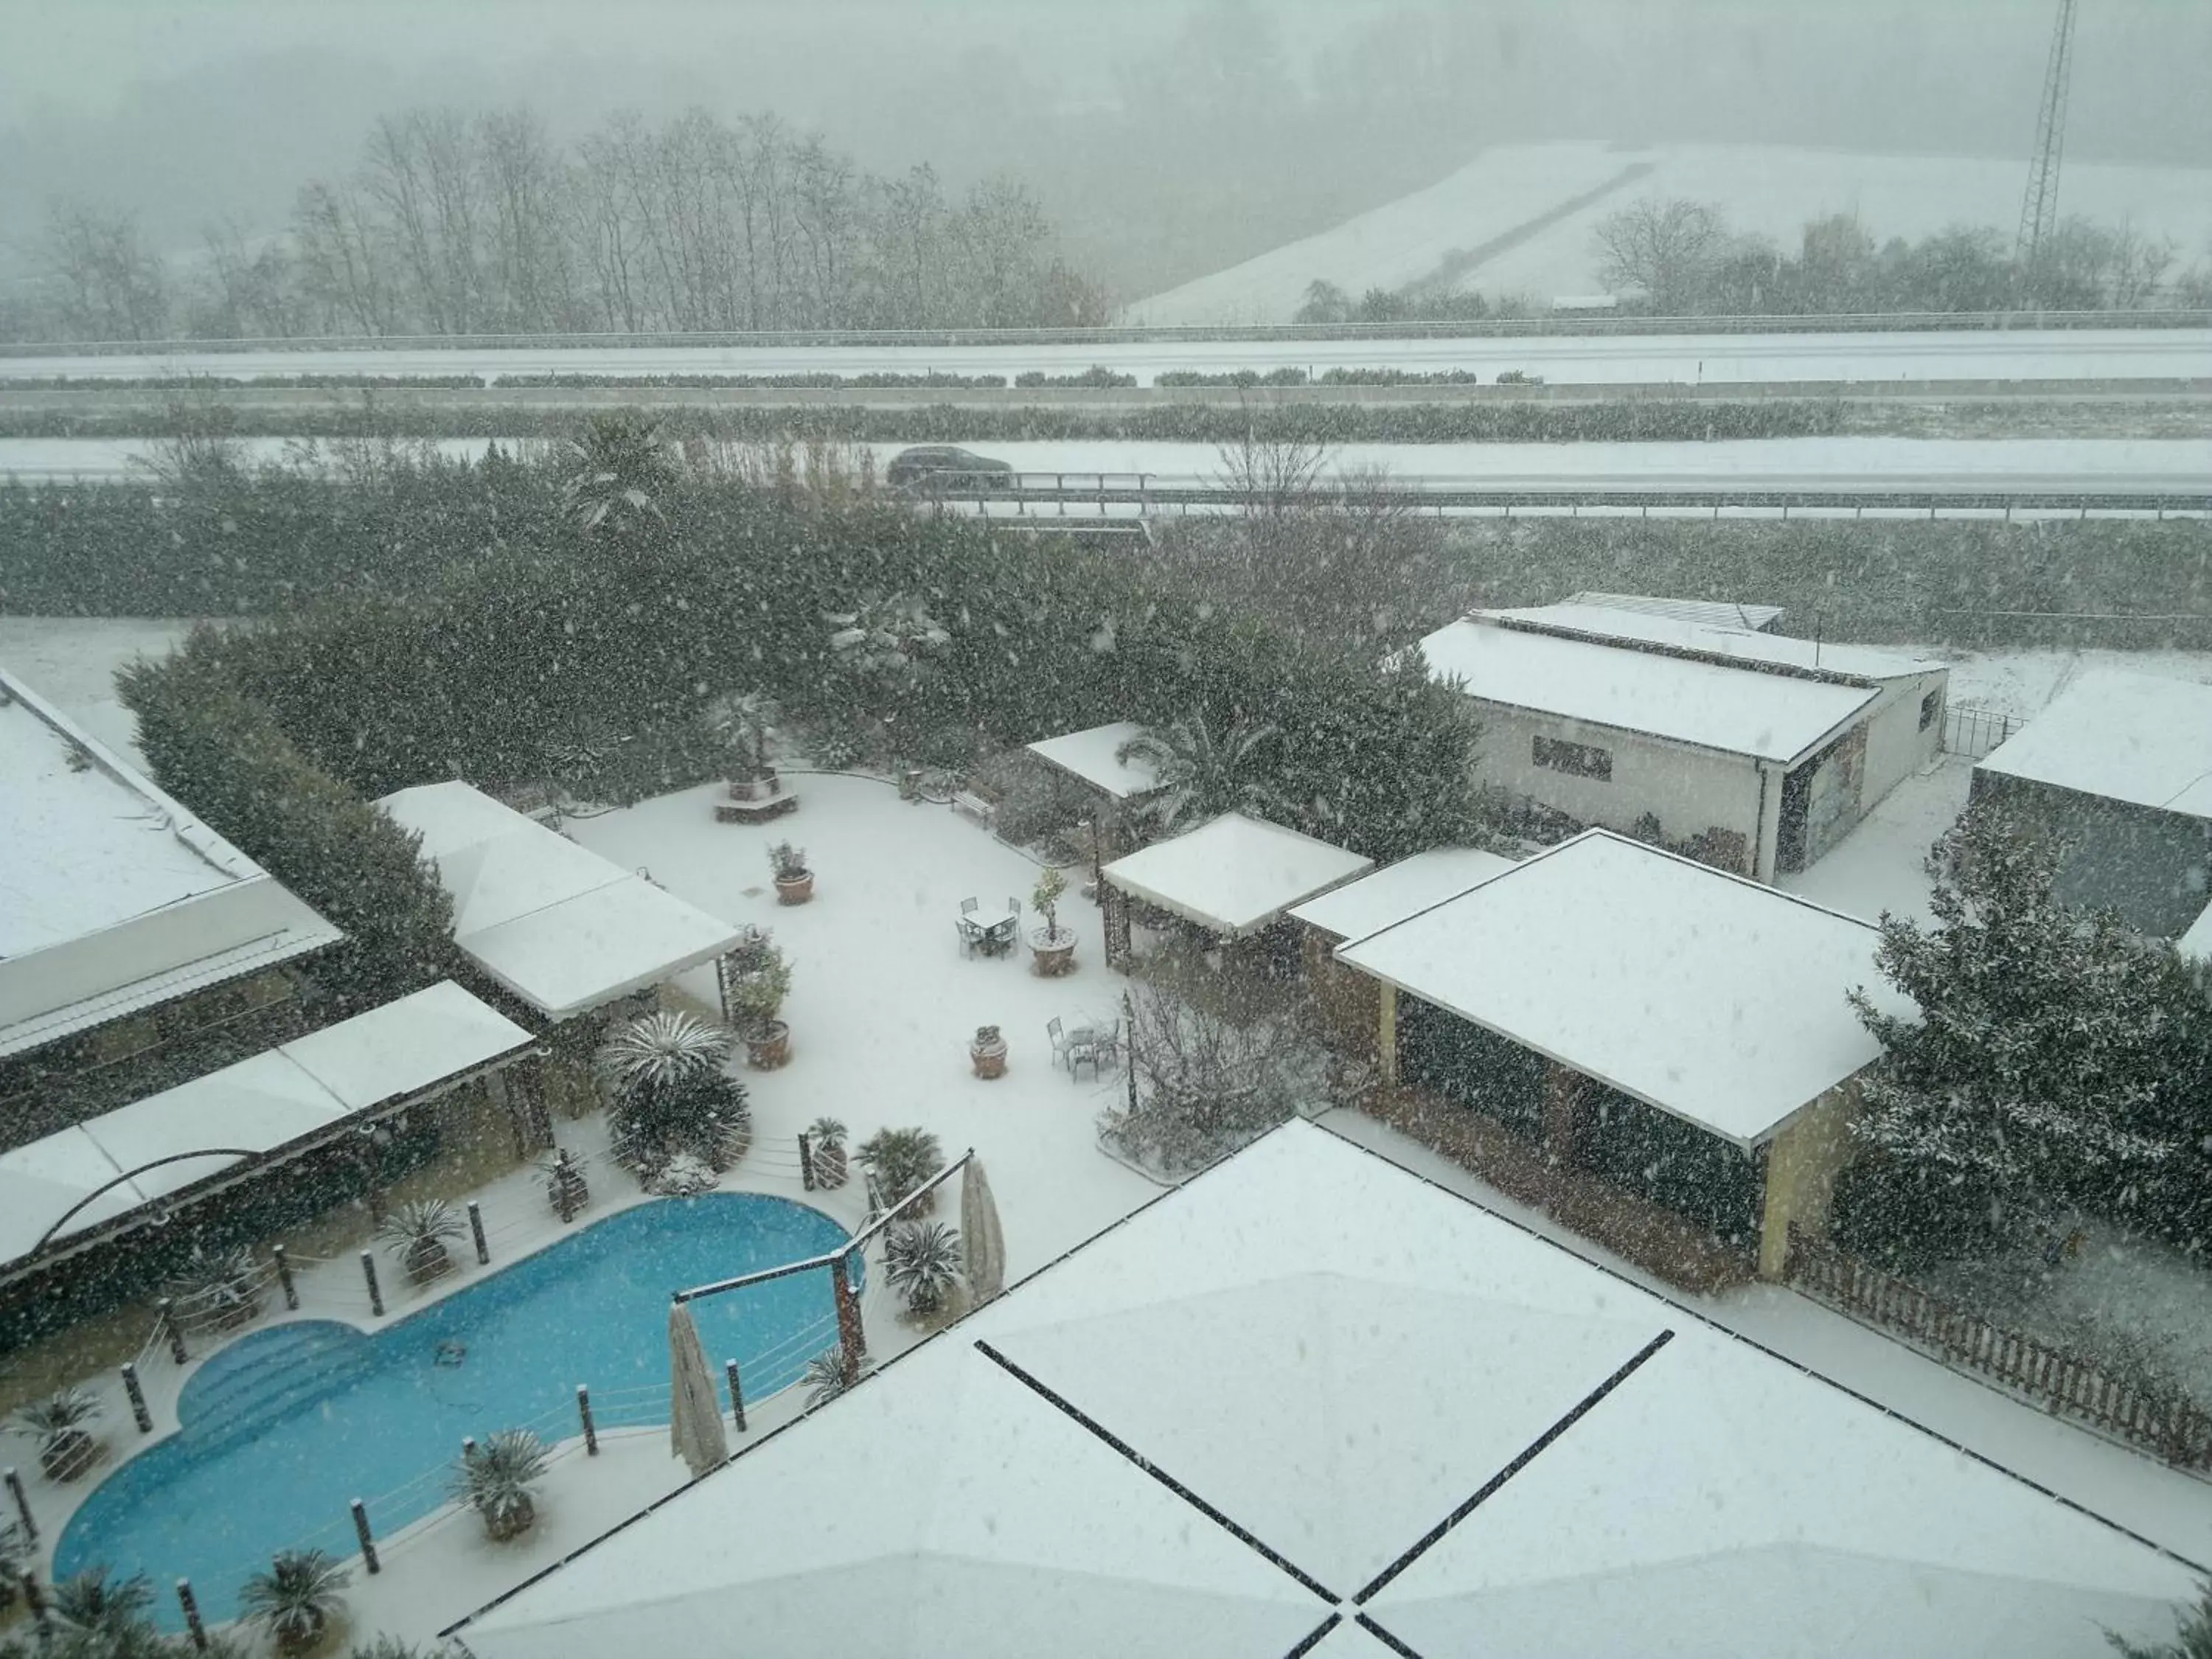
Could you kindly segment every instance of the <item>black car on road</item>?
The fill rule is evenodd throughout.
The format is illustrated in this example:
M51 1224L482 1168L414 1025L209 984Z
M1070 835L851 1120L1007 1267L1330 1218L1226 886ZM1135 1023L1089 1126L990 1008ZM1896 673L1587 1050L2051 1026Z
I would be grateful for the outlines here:
M1012 475L1013 470L1008 463L951 446L926 446L904 449L890 459L885 472L886 484L894 489L927 488L932 475ZM957 487L951 476L945 482Z

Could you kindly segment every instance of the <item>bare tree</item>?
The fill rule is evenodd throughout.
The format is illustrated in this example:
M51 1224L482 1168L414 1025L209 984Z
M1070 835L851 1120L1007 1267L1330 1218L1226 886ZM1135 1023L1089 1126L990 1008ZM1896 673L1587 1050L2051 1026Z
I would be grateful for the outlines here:
M56 299L55 310L70 337L81 340L145 340L161 337L167 331L169 308L167 280L161 260L145 242L132 213L105 213L83 203L50 202L45 238L38 253Z
M1592 235L1601 280L1616 292L1640 291L1661 314L1686 314L1694 310L1711 266L1726 240L1726 225L1717 209L1695 201L1646 198L1615 211L1600 222Z

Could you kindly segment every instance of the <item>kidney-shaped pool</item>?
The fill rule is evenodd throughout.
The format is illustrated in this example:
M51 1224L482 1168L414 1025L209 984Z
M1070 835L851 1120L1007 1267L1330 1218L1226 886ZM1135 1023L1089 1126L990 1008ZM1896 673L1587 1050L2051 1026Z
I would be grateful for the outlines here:
M550 1442L576 1432L574 1388L586 1384L611 1416L636 1422L640 1407L666 1414L668 1303L672 1291L818 1255L845 1242L847 1232L823 1212L784 1199L757 1194L713 1194L634 1206L465 1287L372 1335L327 1321L285 1323L242 1338L207 1361L187 1382L179 1401L180 1431L116 1468L71 1518L55 1551L58 1577L104 1563L114 1576L146 1571L159 1587L187 1577L211 1619L234 1617L239 1584L282 1548L319 1546L340 1557L354 1551L349 1500L368 1498L376 1532L386 1534L445 1502L443 1478L410 1480L458 1455L463 1438L540 1422ZM811 1271L693 1304L704 1348L719 1377L722 1360L738 1359L748 1399L761 1398L799 1379L809 1360L836 1340L828 1273ZM156 1598L165 1626L183 1627L173 1596Z

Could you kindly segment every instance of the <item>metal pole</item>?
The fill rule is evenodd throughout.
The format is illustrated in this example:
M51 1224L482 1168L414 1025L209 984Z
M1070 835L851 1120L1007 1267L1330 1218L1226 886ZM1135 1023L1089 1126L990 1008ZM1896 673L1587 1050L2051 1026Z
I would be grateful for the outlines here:
M489 1265L488 1243L479 1204L475 1200L470 1200L465 1206L478 1265Z
M179 1365L187 1364L189 1357L181 1328L175 1317L173 1300L164 1297L157 1303L159 1322L167 1338L173 1360Z
M153 1421L134 1363L125 1363L120 1368L121 1376L136 1425L142 1433L152 1431Z
M176 1582L176 1592L194 1649L204 1653L209 1649L209 1639L196 1599L188 1578L180 1577Z
M837 1318L844 1382L848 1387L857 1381L860 1366L866 1357L865 1336L860 1311L851 1282L845 1256L841 1254L831 1263L834 1297Z
M45 1595L33 1573L26 1572L20 1582L25 1601L35 1624L42 1643L50 1638L52 1629L51 1612Z
M804 1190L813 1191L817 1184L810 1136L802 1131L798 1137L798 1146Z
M364 1249L360 1252L360 1260L369 1296L373 1316L381 1317L386 1311L380 1291L373 1252Z
M356 1498L350 1501L349 1507L356 1536L366 1571L373 1577L380 1571L380 1563L363 1501Z
M733 1358L726 1360L726 1380L732 1409L735 1429L740 1433L748 1432L744 1398L742 1391L738 1363Z
M271 1246L275 1266L286 1307L289 1310L297 1310L300 1304L286 1248L283 1243Z
M579 1384L575 1390L580 1419L587 1455L598 1455L599 1449L595 1426L591 1407L587 1387Z
M16 1469L11 1467L4 1470L4 1481L18 1514L21 1527L27 1540L35 1542L39 1535L37 1526L31 1511L21 1480Z

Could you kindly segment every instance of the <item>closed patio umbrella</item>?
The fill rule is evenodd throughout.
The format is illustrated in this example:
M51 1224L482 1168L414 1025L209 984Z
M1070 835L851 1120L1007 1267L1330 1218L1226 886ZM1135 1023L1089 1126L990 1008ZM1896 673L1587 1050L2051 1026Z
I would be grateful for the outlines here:
M672 1454L683 1457L695 1479L726 1461L729 1455L718 1398L695 1324L685 1303L673 1302L670 1311L669 1331L672 1391L671 1425Z
M981 1161L971 1155L963 1169L960 1231L965 1274L974 1302L979 1305L1000 1295L1005 1288L1005 1244L998 1212Z

